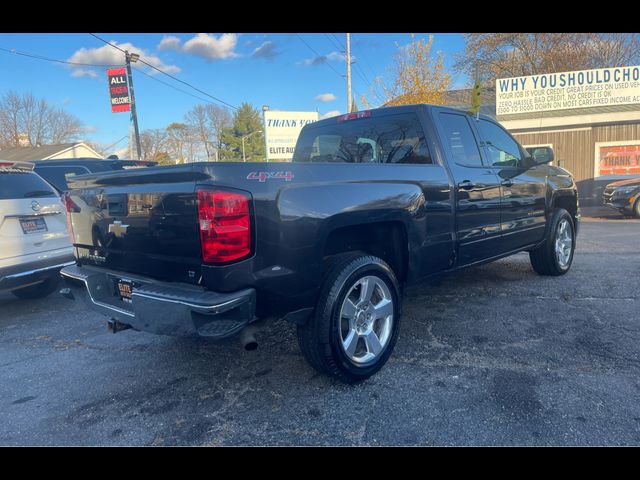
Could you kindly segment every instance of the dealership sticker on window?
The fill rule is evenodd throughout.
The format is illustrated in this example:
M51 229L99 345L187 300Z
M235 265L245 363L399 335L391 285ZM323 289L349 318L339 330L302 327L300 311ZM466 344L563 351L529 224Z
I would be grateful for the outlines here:
M283 179L286 181L290 181L295 177L291 171L280 171L278 172L251 172L246 178L249 180L258 180L262 183L269 179Z

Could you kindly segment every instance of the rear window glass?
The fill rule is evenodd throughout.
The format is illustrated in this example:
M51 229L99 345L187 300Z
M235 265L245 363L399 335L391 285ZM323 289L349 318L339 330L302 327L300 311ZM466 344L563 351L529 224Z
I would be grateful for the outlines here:
M370 118L364 118L320 125L314 125L303 129L297 142L293 158L294 162L386 163L421 164L431 164L432 161L421 125L416 115L409 113Z
M2 172L0 169L0 200L30 198L35 198L57 196L57 194L51 186L36 174L32 172Z
M43 167L36 167L35 171L53 185L59 190L64 191L68 189L67 183L64 175L72 176L75 175L80 175L89 173L89 169L82 167L49 166L45 166Z

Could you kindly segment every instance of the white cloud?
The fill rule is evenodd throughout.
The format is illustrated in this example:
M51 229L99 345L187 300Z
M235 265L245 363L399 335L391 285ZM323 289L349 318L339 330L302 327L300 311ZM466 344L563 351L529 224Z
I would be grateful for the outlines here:
M182 51L202 57L210 61L238 56L234 51L238 38L238 34L230 34L226 33L217 38L215 36L204 33L200 33L183 44Z
M163 37L157 47L160 51L169 50L174 50L179 51L181 46L181 39L175 36L163 36Z
M335 101L337 97L332 93L324 93L315 97L315 100L321 102L328 102Z
M94 125L86 125L82 127L83 134L84 133L94 133L97 131L97 127Z
M279 53L276 49L276 44L271 41L264 41L259 47L254 50L252 57L257 58L266 58L268 59L276 57Z
M320 116L320 119L324 119L340 115L340 111L336 110L332 110Z
M334 51L327 54L316 57L303 60L302 64L306 66L314 66L323 64L329 61L333 61L346 62L346 55L343 53ZM350 57L353 63L355 60L355 56Z
M75 67L73 67L71 75L75 77L84 77L97 78L98 74L95 70L91 70L87 68Z
M123 65L125 62L124 54L120 51L108 45L96 48L82 48L75 52L67 61L72 62L94 64L117 65ZM140 54L142 59L149 64L154 66L168 73L176 73L180 72L180 68L174 65L166 65L159 57L150 54L144 49L139 48L128 42L122 43L111 41L110 43L130 52ZM79 77L86 76L95 78L99 75L95 70L81 66L71 66L73 76ZM150 70L149 73L157 72L154 70ZM138 64L142 68L143 64Z

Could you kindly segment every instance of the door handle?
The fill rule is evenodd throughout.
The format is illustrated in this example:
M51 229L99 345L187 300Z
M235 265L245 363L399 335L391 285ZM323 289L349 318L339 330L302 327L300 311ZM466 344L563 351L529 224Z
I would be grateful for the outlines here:
M466 180L459 183L458 184L458 189L469 190L477 187L477 185L472 182L468 180Z
M509 179L508 179L501 182L501 185L505 187L512 187L513 185L513 181Z

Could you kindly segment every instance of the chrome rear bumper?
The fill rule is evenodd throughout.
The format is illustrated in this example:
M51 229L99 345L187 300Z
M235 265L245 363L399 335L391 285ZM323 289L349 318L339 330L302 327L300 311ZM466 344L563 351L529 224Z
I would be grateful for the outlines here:
M214 292L192 285L163 282L122 272L117 272L100 268L73 265L63 268L60 273L65 280L68 291L60 292L71 298L81 297L91 309L138 330L167 335L191 335L195 334L209 337L222 338L235 334L254 319L256 293L254 289L247 289L231 293L222 293ZM122 300L118 293L116 285L118 280L126 280L133 285L131 298L129 302Z

